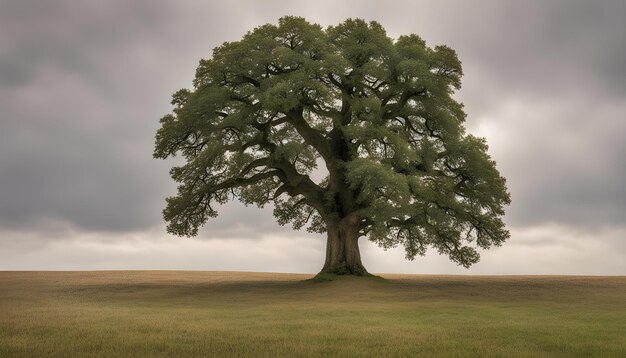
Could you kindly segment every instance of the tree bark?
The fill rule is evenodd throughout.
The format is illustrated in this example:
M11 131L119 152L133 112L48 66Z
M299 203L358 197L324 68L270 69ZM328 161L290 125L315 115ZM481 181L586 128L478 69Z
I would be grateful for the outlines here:
M340 221L327 223L327 231L328 235L327 242L326 259L323 267L320 273L328 273L340 275L354 275L361 276L369 274L362 264L358 244L359 235L358 231L358 227L354 220L348 220L347 218Z

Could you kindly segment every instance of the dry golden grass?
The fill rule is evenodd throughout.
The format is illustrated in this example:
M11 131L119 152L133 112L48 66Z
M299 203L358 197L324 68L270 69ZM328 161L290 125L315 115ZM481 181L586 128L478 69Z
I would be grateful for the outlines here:
M530 276L471 276L383 275L385 279L342 277L330 282L305 282L311 275L259 273L179 271L100 271L96 272L0 272L0 357L25 356L169 356L393 356L404 357L497 356L626 357L626 277Z

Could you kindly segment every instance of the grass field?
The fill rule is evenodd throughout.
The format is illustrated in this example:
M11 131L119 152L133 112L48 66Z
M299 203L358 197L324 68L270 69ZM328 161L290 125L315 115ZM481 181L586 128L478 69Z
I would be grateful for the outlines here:
M342 278L329 282L303 281L311 276L289 274L175 271L102 271L98 272L0 272L0 357L74 356L216 356L305 357L309 356L488 357L542 357L626 357L626 277L520 276L460 276L382 275L386 278Z

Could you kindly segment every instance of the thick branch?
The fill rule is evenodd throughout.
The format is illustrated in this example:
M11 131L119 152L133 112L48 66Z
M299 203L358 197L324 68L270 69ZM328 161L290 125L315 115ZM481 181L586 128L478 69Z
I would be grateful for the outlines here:
M306 175L300 174L292 164L284 160L273 161L268 165L278 170L278 177L283 184L278 188L274 194L275 197L283 193L287 193L291 196L302 195L306 200L308 204L318 210L319 215L325 215L326 211L327 211L324 204L324 196L325 190L315 183Z
M317 130L309 126L303 116L303 107L299 107L285 113L285 114L289 119L289 123L293 125L296 130L307 144L311 145L320 155L327 162L331 160L331 155L330 144L322 134Z
M428 91L424 87L420 90L414 89L407 89L401 93L399 100L396 103L388 104L388 101L393 97L393 93L381 101L381 107L386 108L383 115L383 119L392 119L399 115L401 110L405 107L408 102L412 97L424 94Z
M279 171L275 170L274 171L270 171L256 174L250 177L244 178L231 178L210 187L209 190L213 192L220 190L250 185L257 183L263 180L271 178L280 175Z

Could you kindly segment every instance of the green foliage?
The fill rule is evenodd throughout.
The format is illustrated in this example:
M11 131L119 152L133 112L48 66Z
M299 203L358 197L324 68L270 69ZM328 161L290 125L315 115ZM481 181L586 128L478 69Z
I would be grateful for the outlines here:
M416 35L403 36L393 41L379 23L351 19L326 29L296 17L284 17L276 24L263 25L246 34L240 41L225 43L214 50L212 58L200 61L192 89L182 89L172 96L173 113L164 116L156 136L155 158L183 155L186 164L172 169L171 175L179 184L177 196L168 198L164 215L170 232L179 235L196 235L198 228L217 213L212 205L236 198L247 204L264 205L273 201L275 215L281 225L292 223L297 230L309 224L309 231L324 232L328 222L355 217L359 232L385 248L404 245L408 260L424 254L430 246L466 268L480 259L476 249L499 245L510 236L502 221L503 207L510 202L505 183L487 153L485 140L465 133L463 105L451 97L461 86L462 68L454 50L446 46L429 47ZM329 177L318 184L309 178L318 163L323 163Z

